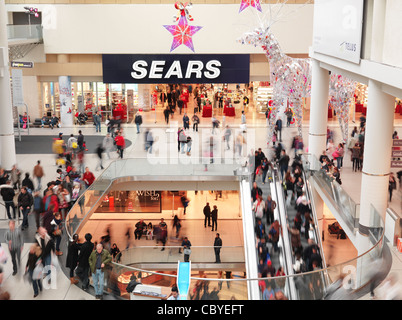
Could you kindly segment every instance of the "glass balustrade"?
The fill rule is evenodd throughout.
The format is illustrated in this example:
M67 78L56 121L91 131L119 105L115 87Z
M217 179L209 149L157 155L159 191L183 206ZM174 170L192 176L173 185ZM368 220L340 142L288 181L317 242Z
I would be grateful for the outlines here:
M219 274L220 264L217 264L217 270L205 272L192 271L188 299L193 300L201 299L206 300L228 300L232 299L241 300L248 300L248 287L252 282L257 283L261 290L261 300L285 299L306 300L337 299L341 298L349 300L356 299L367 293L364 289L371 279L373 262L382 257L383 232L379 232L375 238L377 242L370 250L356 258L328 268L287 276L249 279L241 275L233 276L229 279L225 279L225 272ZM121 262L117 263L112 263L107 283L108 291L126 299L134 298L125 291L132 277L141 278L141 284L164 287L165 295L158 298L165 299L170 293L169 288L175 284L177 275L175 270L163 272L152 269L136 268L125 264L131 261L137 262L148 253L142 253L137 256L134 254L137 249L123 251ZM192 248L191 261L192 265L197 264L198 258L194 259L196 250L204 251L205 257L213 257L213 247L206 248ZM231 255L242 256L241 248L222 248L222 252L228 250L227 259ZM297 297L290 297L289 288L291 284L295 286L297 291ZM165 248L166 254L169 254L169 250L179 250L175 248ZM328 279L328 283L325 287L323 279ZM142 251L147 249L153 251L149 248L137 248ZM154 256L160 257L159 249ZM156 267L160 269L161 265L154 262ZM177 263L177 259L172 259L171 263ZM381 219L381 228L384 225Z
M146 181L148 177L165 177L169 176L176 177L201 177L215 176L232 178L247 177L248 173L246 168L235 162L230 164L210 163L205 164L205 158L179 159L153 157L148 158L128 159L117 160L111 163L85 192L81 196L75 203L67 215L66 220L66 228L70 237L73 233L77 231L80 225L96 208L98 202L103 197L105 192L111 185L114 179L129 177L141 177L142 180ZM204 170L207 165L207 171Z
M373 227L369 229L372 248L367 252L356 258L338 265L306 273L280 277L248 279L242 276L237 276L230 279L225 279L225 272L222 276L217 272L204 272L192 271L188 299L232 299L243 300L248 298L248 288L251 283L258 283L261 293L261 299L272 299L272 291L278 299L297 299L301 300L322 299L327 291L342 295L347 299L354 299L359 297L359 291L370 279L371 263L382 256L384 228L383 220L373 206L370 214ZM186 176L198 176L205 175L204 164L200 163L186 165L174 164L168 167L151 164L148 159L126 159L113 162L77 201L67 216L66 221L67 230L71 234L75 231L110 185L114 179L127 176L142 176L153 175L170 176L175 175ZM130 299L130 295L125 291L132 275L144 274L143 283L169 287L176 282L176 271L161 272L150 267L144 269L144 265L148 264L161 269L163 264L177 264L178 260L183 261L183 254L178 252L180 247L167 247L161 252L161 246L131 248L122 252L120 261L112 263L107 281L108 291L126 299ZM356 206L341 188L331 186L332 195L336 203L342 202L339 206L343 212L347 212L351 218L356 217ZM213 247L192 247L190 258L192 265L216 262ZM221 166L216 164L208 164L208 169L216 170L212 175L227 176L248 176L246 169L237 164ZM245 263L244 247L224 247L221 251L221 263ZM330 186L333 182L319 171L313 171L322 181L323 185ZM291 297L290 285L294 285L297 290L297 297ZM327 286L324 290L323 279L327 280ZM304 165L311 163L306 161Z
M177 263L179 260L184 261L183 247L179 246L165 246L160 245L158 246L138 246L124 250L121 254L120 264L127 265L146 263ZM220 255L221 263L238 263L245 264L244 253L244 246L223 246L220 251ZM215 252L214 247L208 246L192 246L190 256L192 263L215 263Z
M340 215L343 219L349 226L352 230L357 226L359 215L360 207L338 183L325 170L321 169L322 165L316 157L310 154L306 154L302 156L302 161L304 170L314 177L316 181L326 192L330 197L330 199Z
M36 25L30 24L32 25L7 25L7 36L8 40L16 40L35 39L42 39L42 29L41 25Z

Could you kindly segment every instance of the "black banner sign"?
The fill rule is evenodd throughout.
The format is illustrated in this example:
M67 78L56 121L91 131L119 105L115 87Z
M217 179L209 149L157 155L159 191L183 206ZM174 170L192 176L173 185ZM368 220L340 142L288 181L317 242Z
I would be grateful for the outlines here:
M103 83L141 83L145 84L162 83L249 83L250 54L152 54L148 55L134 54L105 54L102 56L103 70Z

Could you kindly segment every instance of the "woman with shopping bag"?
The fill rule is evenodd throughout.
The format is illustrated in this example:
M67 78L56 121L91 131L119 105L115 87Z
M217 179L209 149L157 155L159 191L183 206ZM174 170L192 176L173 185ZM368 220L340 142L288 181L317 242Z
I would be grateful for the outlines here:
M31 246L29 253L28 260L26 266L26 274L28 274L28 279L32 284L34 292L34 298L38 296L39 290L42 291L42 285L41 280L43 276L43 267L41 257L42 251L40 247L36 243Z

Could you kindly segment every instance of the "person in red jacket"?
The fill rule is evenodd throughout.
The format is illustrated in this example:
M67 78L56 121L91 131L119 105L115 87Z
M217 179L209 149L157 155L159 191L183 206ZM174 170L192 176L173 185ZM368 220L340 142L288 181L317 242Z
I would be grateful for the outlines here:
M122 136L120 131L119 130L117 137L116 135L115 140L119 155L122 160L123 157L123 153L125 146L125 140L123 136Z
M85 183L86 188L87 188L95 181L95 177L93 173L89 171L89 169L87 166L85 169L85 173L83 175L83 179Z

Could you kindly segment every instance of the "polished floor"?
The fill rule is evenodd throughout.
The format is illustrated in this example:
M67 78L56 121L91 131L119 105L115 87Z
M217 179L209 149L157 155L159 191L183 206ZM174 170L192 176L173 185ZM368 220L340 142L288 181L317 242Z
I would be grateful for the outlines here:
M241 217L238 217L238 203L235 210L230 210L231 204L224 199L218 199L217 203L223 212L231 218L219 221L218 229L222 236L225 245L236 246L243 246ZM57 288L45 290L35 299L42 300L90 300L95 298L91 295L86 293L76 286L72 285L63 272L58 272L57 277ZM205 246L212 245L213 233L210 229L204 228L202 218L199 211L191 213L191 208L185 220L182 232L188 234L194 245ZM254 148L261 147L268 156L273 151L266 145L266 120L263 114L256 113L253 107L248 107L247 114L248 131L254 131L253 142L247 145L248 150L244 157L247 161L246 155ZM31 172L37 160L41 160L45 173L42 185L56 178L55 156L51 154L45 154L29 155L21 153L17 155L17 166L24 172ZM3 266L5 276L2 286L5 290L9 291L13 300L28 300L33 299L32 287L23 281L22 274L13 277L10 258ZM136 134L135 124L123 124L124 134L132 143L125 151L125 158L144 158L148 156L144 148L144 138L142 134ZM344 166L341 173L344 187L356 202L360 202L360 189L361 173L352 172L350 160L345 155ZM57 136L60 131L66 136L77 133L81 129L84 135L106 135L106 127L102 125L102 133L96 133L94 125L52 130L47 128L30 128L29 132L30 136L41 135ZM331 259L333 264L349 258L355 256L355 249L347 241L343 242L328 238L324 243L334 249ZM144 113L144 123L141 128L142 133L146 127L168 129L163 119L162 110ZM127 220L112 226L113 237L124 246L125 242L124 234L127 227ZM390 246L393 258L393 263L391 271L401 274L402 268L402 254L397 251L395 247ZM297 133L297 129L293 127L283 128L283 144L291 155L290 143L293 137ZM87 229L95 234L95 238L102 235L105 230L106 223L92 220ZM194 208L201 206L207 199L214 203L214 196L204 192L204 194L190 195L194 203L199 202ZM102 170L96 171L97 159L95 154L86 154L85 163L98 177ZM401 190L397 189L389 206L401 215ZM337 121L332 119L328 125L334 132L335 141L340 141L341 135ZM236 128L240 123L239 111L234 118L226 117L225 122ZM4 231L7 227L3 206L0 211L0 230ZM210 119L201 119L200 129L210 130L211 126ZM30 242L29 238L22 253L22 262L25 266ZM396 115L395 124L395 129L402 132L402 120ZM170 126L181 125L181 117L176 113ZM117 158L117 154L112 154L112 159L104 159L104 168ZM308 122L303 125L303 136L308 138ZM139 243L133 243L133 245L150 245L144 239ZM3 248L7 249L4 240L0 238ZM25 130L22 134L22 139L29 133ZM190 129L188 134L197 135ZM218 110L218 119L223 120ZM306 148L309 140L305 138ZM92 149L97 146L88 146ZM330 213L327 220L331 219ZM190 106L188 110L193 110ZM355 126L351 122L351 127ZM402 283L402 279L398 280Z

